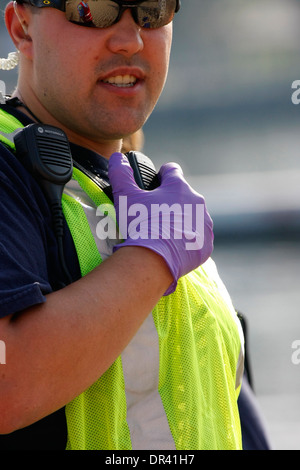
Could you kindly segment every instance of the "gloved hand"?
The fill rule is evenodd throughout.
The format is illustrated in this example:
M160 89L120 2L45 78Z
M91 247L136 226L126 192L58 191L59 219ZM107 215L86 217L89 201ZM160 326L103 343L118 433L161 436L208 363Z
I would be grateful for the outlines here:
M206 209L204 198L192 189L185 180L180 166L175 163L169 163L162 166L159 172L160 186L150 191L140 189L135 182L132 169L126 157L120 153L114 153L109 159L109 177L113 192L117 220L120 232L124 242L115 246L114 251L124 246L137 246L149 248L164 258L174 278L173 282L164 295L167 295L175 291L178 279L205 262L211 254L213 249L213 223Z

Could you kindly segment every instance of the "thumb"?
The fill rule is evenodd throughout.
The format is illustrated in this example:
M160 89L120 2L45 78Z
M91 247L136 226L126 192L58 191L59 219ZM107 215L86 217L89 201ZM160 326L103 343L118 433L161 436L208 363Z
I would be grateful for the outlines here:
M184 182L184 178L181 166L176 163L172 162L162 165L159 171L159 177L161 182L160 186L163 186L173 184L177 182L178 184L178 179L183 180Z
M133 171L126 156L119 152L117 152L112 154L109 160L108 174L111 185L114 193L119 193L128 192L128 188L138 188L134 178Z

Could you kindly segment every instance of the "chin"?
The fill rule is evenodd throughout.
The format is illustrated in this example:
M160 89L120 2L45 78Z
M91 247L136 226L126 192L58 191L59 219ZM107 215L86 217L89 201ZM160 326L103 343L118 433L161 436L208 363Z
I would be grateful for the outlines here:
M119 129L115 131L117 132L111 132L109 136L110 139L113 140L119 140L126 139L133 135L138 134L136 133L142 132L142 128L144 123L144 120L142 123L136 126L127 126L126 129Z
M148 119L151 114L150 112L147 113L140 110L136 113L122 113L118 114L118 118L114 122L115 131L119 138L123 138L128 136L136 132L141 129Z

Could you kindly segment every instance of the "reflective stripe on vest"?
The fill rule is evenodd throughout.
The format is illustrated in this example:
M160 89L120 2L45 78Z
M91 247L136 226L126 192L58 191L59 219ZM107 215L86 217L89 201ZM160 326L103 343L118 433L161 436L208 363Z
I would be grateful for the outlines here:
M201 267L180 279L175 293L161 299L124 352L104 374L86 391L66 406L68 429L68 449L173 449L241 449L241 436L237 400L241 379L243 350L241 328L227 292L220 280L213 261L209 260ZM82 275L86 274L102 262L95 230L90 228L86 201L74 196L68 186L62 200L64 213L76 247ZM91 201L91 207L111 203L102 191L82 173L74 169L74 179ZM148 351L153 351L149 363ZM165 441L160 441L161 436L165 436Z
M0 140L3 144L12 149L16 148L14 147L14 136L18 130L24 127L19 120L9 114L0 108Z

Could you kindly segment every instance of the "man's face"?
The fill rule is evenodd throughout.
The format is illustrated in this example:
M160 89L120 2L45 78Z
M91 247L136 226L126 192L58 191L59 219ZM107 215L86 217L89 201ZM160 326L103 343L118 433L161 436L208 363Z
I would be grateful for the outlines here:
M120 21L109 28L103 29L82 27L71 23L66 20L64 13L51 8L36 10L32 17L32 25L30 31L33 43L33 66L32 90L42 105L55 120L66 128L87 138L102 141L120 138L139 129L150 115L158 99L166 80L172 39L172 24L156 29L141 29L134 21L129 10L125 11Z

